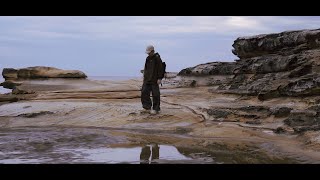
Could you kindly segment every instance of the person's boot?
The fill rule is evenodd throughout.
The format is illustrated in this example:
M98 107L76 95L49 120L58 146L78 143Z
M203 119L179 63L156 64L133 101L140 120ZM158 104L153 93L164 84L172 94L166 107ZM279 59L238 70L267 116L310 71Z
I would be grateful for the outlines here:
M150 114L155 115L155 114L159 114L160 112L161 111L151 110Z
M143 109L142 111L141 109L141 114L149 114L150 113L150 109Z

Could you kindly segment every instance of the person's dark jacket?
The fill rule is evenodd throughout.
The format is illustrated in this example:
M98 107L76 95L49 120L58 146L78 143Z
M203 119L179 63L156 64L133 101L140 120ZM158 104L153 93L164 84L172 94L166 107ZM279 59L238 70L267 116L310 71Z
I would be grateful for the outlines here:
M157 53L156 53L151 56L148 56L146 59L144 70L144 83L149 84L157 84L157 80L159 79L163 79L164 78L163 75L164 74L163 72L162 61L160 55Z

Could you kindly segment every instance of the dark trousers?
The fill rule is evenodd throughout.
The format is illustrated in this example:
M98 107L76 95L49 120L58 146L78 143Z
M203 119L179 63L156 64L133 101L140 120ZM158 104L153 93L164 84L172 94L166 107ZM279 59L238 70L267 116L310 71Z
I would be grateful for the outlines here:
M151 151L149 146L144 146L141 151L140 156L140 164L151 164L149 163L153 164L157 162L151 162L154 160L159 159L159 150L160 148L158 144L157 144L153 146L152 145ZM151 160L150 158L151 156Z
M142 105L144 109L151 109L151 106L153 110L160 111L160 92L159 85L157 84L146 84L144 83L142 87L141 94L141 99ZM152 92L152 102L150 96L150 92Z

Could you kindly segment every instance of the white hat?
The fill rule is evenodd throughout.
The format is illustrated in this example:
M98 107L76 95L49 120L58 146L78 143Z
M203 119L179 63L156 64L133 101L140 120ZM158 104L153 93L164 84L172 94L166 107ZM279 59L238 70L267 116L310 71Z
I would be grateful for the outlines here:
M152 51L154 51L154 46L150 45L148 47L147 45L146 52L144 53L148 54Z

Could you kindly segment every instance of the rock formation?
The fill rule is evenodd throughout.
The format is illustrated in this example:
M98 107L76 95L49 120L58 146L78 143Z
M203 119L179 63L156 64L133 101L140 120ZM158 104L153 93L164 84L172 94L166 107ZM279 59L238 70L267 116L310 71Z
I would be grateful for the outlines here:
M5 79L5 80L12 79L28 79L47 78L86 78L87 76L83 72L76 70L63 70L51 67L35 66L37 67L31 67L19 69L8 68L4 68L2 74Z
M230 119L245 118L248 124L261 124L267 118L284 118L284 124L293 128L295 132L301 132L309 130L320 130L319 110L320 94L320 28L313 30L289 31L279 33L237 38L234 42L232 53L241 58L233 62L211 62L184 69L178 73L182 80L180 86L211 86L210 92L215 93L221 93L236 94L251 97L257 97L261 102L271 100L277 98L304 98L308 97L307 103L312 104L304 109L300 107L293 108L285 106L280 107L275 104L275 108L266 107L250 106L246 109L238 108L207 109L208 116L217 119ZM277 132L283 132L288 127L281 127Z
M17 101L20 99L24 99L20 97L18 98L15 96L17 95L35 94L35 90L31 89L29 89L19 88L24 84L29 84L24 82L26 82L26 81L46 78L44 79L51 78L49 79L56 78L64 78L73 79L71 78L82 79L87 78L86 74L80 71L76 70L63 70L51 67L35 66L37 67L31 67L19 69L8 68L4 68L2 74L2 75L5 80L4 82L0 82L0 86L4 86L3 87L8 89L12 89L12 95L2 95L0 98L0 102L8 102ZM36 84L36 86L41 86L41 85L40 83L40 85ZM47 85L42 85L42 86L49 86L51 85ZM33 87L35 86L34 84Z
M257 96L261 100L266 100L272 98L286 96L311 96L320 94L320 43L320 29L314 30L289 31L276 34L260 35L256 36L239 38L234 41L232 52L240 58L234 62L215 62L204 64L189 68L184 69L177 74L183 77L193 77L188 80L194 79L199 76L206 77L212 76L205 85L218 85L217 90L224 92L237 94L252 95ZM223 75L223 80L220 79Z

